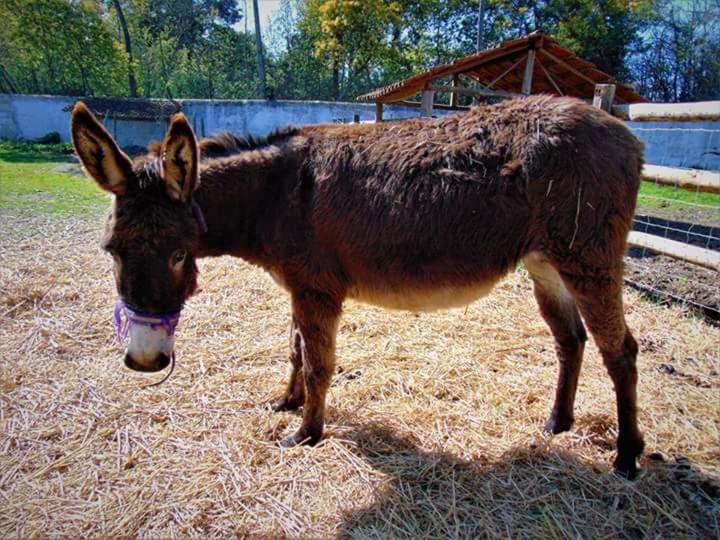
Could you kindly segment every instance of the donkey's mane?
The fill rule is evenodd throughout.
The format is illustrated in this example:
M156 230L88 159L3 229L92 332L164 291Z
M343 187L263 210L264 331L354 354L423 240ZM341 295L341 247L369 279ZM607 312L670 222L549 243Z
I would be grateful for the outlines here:
M295 126L286 126L275 130L269 135L265 137L255 137L251 135L244 137L238 136L226 131L209 138L204 138L199 142L201 159L209 159L230 156L245 151L258 149L275 144L296 135L300 132L300 128Z
M275 130L265 137L238 136L226 131L210 137L201 139L199 143L200 157L201 161L230 156L246 151L261 149L283 141L300 133L301 128L294 126L286 126ZM158 141L152 141L147 146L148 153L138 157L134 160L134 171L137 179L139 188L145 190L152 189L163 185L161 175L162 168L160 156L162 151L162 144Z

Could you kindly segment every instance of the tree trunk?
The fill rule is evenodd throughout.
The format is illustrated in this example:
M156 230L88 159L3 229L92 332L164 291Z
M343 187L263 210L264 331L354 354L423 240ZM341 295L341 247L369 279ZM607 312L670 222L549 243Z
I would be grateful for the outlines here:
M134 69L133 57L132 52L131 39L126 20L119 0L113 0L113 1L123 33L124 39L125 49L128 56L128 77L130 97L137 97L137 86Z
M258 7L258 0L253 0L254 21L255 29L255 35L257 55L258 72L261 92L263 99L267 99L266 83L264 59L261 31L259 10Z
M335 101L339 101L340 96L339 81L339 70L337 61L335 58L332 65L332 87L333 97Z

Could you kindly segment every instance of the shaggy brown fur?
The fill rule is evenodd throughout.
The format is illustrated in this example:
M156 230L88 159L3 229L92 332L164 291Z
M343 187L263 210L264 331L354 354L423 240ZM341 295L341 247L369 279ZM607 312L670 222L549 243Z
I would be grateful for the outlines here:
M110 188L96 157L74 138L79 155L100 185L118 194L108 229L108 244L116 253L120 295L128 303L151 313L171 310L194 289L194 257L234 254L266 269L292 298L291 375L285 395L274 405L278 411L304 406L302 426L282 444L314 443L322 436L325 398L334 366L335 335L344 299L353 298L397 309L429 310L466 304L486 293L504 275L523 260L533 280L540 311L554 335L560 367L556 401L546 428L555 433L569 429L573 421L573 406L586 335L581 314L601 352L616 389L619 426L617 470L632 477L644 443L636 423L636 344L624 321L622 298L622 262L640 181L643 149L623 124L607 114L573 99L534 97L474 108L467 114L437 119L363 125L313 126L277 134L265 142L252 144L225 136L200 142L199 180L186 175L193 166L192 150L183 157L152 154L136 162L130 174L123 158L113 157L126 177L121 189ZM186 121L178 116L162 146L197 148ZM180 250L188 252L183 273L164 285L168 272L167 256ZM81 105L73 115L73 133L99 132ZM189 211L191 197L203 208L209 230L202 234ZM120 152L107 134L104 157ZM167 162L176 162L174 176L187 176L181 181L167 178ZM141 284L133 274L145 276Z

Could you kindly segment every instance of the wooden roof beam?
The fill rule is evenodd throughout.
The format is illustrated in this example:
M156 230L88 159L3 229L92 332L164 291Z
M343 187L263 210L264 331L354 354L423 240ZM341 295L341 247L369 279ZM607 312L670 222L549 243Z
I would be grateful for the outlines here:
M487 85L486 84L486 88L490 89L498 82L502 79L509 73L520 65L525 59L524 57L521 57L508 68L504 71Z
M596 84L602 81L595 81L572 66L549 52L545 49L540 49L541 54L545 55L556 63L564 67L577 76L594 86Z
M544 74L546 78L552 85L556 91L560 96L566 95L562 91L559 86L542 63L539 57L537 57L536 60L537 63L540 67Z
M468 95L478 97L500 97L507 98L520 96L520 94L497 90L485 89L473 89L461 87L445 86L428 86L427 90L439 92L447 92Z

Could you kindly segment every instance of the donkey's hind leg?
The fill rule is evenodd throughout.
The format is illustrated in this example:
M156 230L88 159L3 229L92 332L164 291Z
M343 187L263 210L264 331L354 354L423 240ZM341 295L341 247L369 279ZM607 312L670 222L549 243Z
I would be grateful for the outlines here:
M622 268L619 263L616 267L603 271L599 269L591 276L583 276L561 273L564 280L575 297L583 317L602 355L605 366L615 387L618 422L617 457L614 462L615 470L631 479L637 474L636 458L640 456L644 447L644 441L637 424L637 397L636 392L637 378L636 360L638 349L638 345L626 325L623 311L622 290Z
M304 404L305 398L305 386L302 373L301 335L295 318L293 317L290 333L290 354L289 359L291 366L291 371L290 378L283 396L272 404L272 410L276 412L285 411L296 410Z
M555 268L540 253L532 253L523 259L534 284L534 293L542 315L554 335L556 352L559 364L559 372L554 405L550 416L545 425L545 430L552 433L559 433L570 429L574 420L573 410L578 380L587 336L574 300Z

